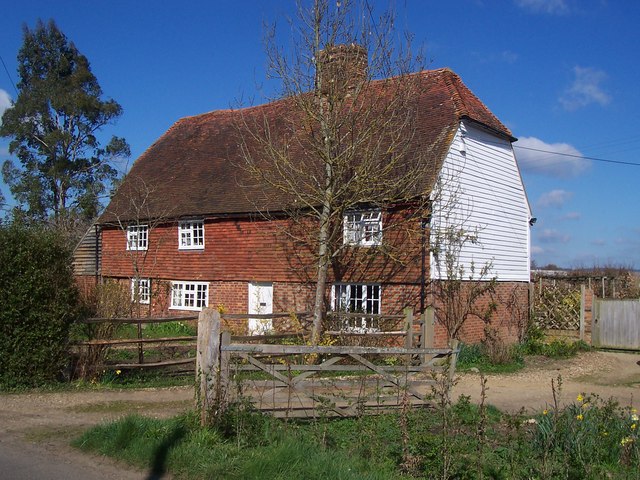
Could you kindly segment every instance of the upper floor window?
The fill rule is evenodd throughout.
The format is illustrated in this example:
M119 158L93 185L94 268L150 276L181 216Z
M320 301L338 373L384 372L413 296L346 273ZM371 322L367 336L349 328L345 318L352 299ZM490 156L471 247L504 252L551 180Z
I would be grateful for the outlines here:
M127 250L148 250L148 225L134 225L127 227Z
M149 304L150 302L151 291L150 288L150 279L146 278L132 278L131 281L131 293L133 302L137 302L141 304Z
M343 234L344 244L350 245L371 246L380 245L382 240L382 216L380 210L371 210L369 211L356 211L347 213L344 217L343 228Z
M201 310L208 305L208 283L204 282L173 281L171 291L171 309L192 310Z
M179 249L204 249L204 221L184 221L179 223L178 234Z

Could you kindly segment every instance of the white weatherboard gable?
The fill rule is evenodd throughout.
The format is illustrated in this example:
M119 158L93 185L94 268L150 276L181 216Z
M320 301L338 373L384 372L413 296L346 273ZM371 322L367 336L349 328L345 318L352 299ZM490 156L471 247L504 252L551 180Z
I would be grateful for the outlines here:
M458 258L459 265L464 271L463 279L468 279L474 264L477 275L484 265L491 265L485 279L494 278L499 281L529 281L530 267L530 211L524 188L510 141L490 133L468 122L462 122L451 145L443 166L434 192L430 239L432 248L431 261L431 279L447 279L443 253L448 245L438 245L438 233L454 227L464 233L477 235L477 242L466 242L461 248Z

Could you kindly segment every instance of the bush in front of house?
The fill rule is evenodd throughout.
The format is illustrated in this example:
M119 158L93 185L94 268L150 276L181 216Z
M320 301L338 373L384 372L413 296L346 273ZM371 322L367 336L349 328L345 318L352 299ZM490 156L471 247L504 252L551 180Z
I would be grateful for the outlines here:
M71 250L66 239L54 230L24 225L18 222L0 226L0 387L9 388L40 385L54 380L59 377L67 358L69 328L79 314L78 295L71 270Z

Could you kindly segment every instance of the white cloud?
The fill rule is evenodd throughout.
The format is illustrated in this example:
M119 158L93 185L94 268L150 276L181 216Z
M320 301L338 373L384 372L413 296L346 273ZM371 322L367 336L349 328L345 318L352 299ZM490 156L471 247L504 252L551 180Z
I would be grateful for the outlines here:
M5 111L7 109L12 106L11 98L8 93L4 90L0 88L0 125L1 123L1 118Z
M545 229L539 233L537 237L540 242L545 243L566 243L570 241L570 236L566 234L563 234L554 229Z
M572 111L582 108L594 103L604 106L608 105L612 98L601 87L601 83L607 78L607 74L603 71L594 68L575 66L573 70L574 76L573 83L564 92L559 101L565 110Z
M569 6L565 0L514 0L517 6L535 13L560 14L565 14L569 12Z
M566 143L557 143L549 144L535 137L521 137L514 145L516 152L518 163L523 171L528 172L555 177L566 178L578 176L588 170L591 165L590 161L582 158L581 152L571 145Z
M573 193L560 189L556 189L546 193L542 194L537 203L538 206L543 207L562 207L567 201L573 197Z

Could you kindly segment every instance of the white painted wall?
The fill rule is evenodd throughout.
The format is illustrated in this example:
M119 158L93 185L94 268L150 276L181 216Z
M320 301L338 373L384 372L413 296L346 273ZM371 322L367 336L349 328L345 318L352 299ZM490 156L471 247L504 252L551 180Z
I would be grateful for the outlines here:
M459 227L465 232L477 232L477 243L464 243L459 254L459 264L464 270L465 277L469 276L473 262L477 273L483 265L491 264L488 277L501 281L529 281L530 263L530 210L512 147L509 141L494 135L468 122L462 122L459 128L440 173L438 184L434 191L434 205L431 226L431 246L441 244L440 252L452 246L438 240L439 234L451 227ZM447 279L447 273L442 252L437 255L431 253L431 279Z

